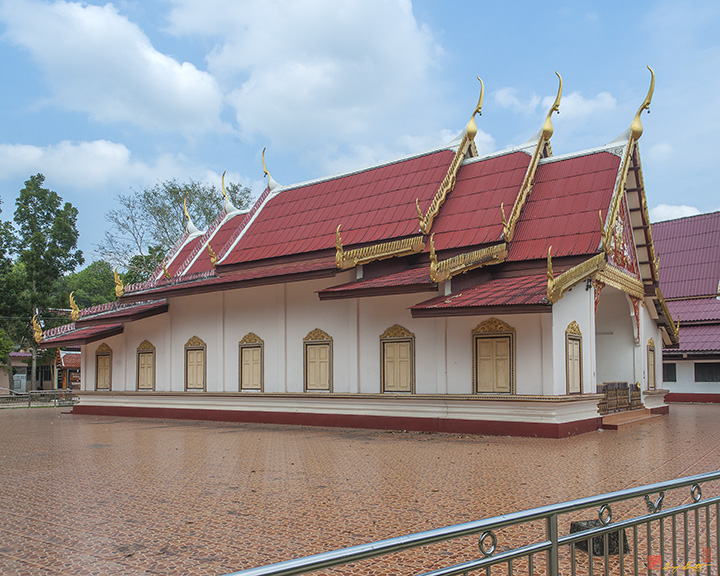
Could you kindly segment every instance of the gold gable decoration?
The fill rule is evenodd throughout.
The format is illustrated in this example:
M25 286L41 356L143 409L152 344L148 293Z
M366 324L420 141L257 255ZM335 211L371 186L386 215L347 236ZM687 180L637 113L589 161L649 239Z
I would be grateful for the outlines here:
M360 248L348 250L344 250L340 233L341 226L339 225L336 231L336 267L342 269L348 269L377 260L381 260L393 257L405 256L421 252L425 249L425 244L423 240L423 236L418 236L367 246Z
M104 342L100 344L96 350L96 354L103 354L112 353L112 349Z
M548 271L547 298L550 303L554 303L558 301L562 298L563 294L577 284L606 269L607 264L606 259L606 254L602 252L560 274L556 279L552 274L551 246L548 251Z
M477 133L477 127L474 119L476 114L481 114L484 92L484 85L481 79L477 77L481 84L481 91L478 103L474 110L470 120L467 125L465 132L447 172L425 214L423 214L420 208L418 199L416 199L416 207L419 220L419 229L424 235L429 233L434 219L437 215L448 194L452 191L455 185L458 171L462 162L470 151L470 155L477 155L477 151L474 144L474 138Z
M559 107L562 94L562 76L556 71L559 81L559 86L555 100L548 113L544 123L530 163L527 170L526 174L508 219L505 218L504 210L504 206L501 206L501 214L503 222L503 241L510 242L514 235L515 228L519 220L522 209L533 187L535 175L540 159L547 156L551 156L550 139L554 131L551 119L553 112L559 112Z
M570 334L580 336L582 336L582 333L577 322L573 320L570 323L565 330L566 334Z
M242 339L239 343L240 345L249 344L264 344L264 341L254 333L250 332L242 338Z
M151 344L148 340L144 340L138 345L137 350L139 352L147 351L154 352L155 350L155 346Z
M322 330L317 328L308 333L303 340L304 342L313 341L332 341L332 337Z
M605 269L600 272L598 276L598 280L607 285L622 291L629 295L638 299L643 300L645 295L643 283L633 275L609 264Z
M383 332L380 337L382 339L400 339L414 338L414 334L405 328L397 324L395 324Z
M430 271L430 275L433 282L440 282L451 278L457 275L483 266L492 265L504 262L507 257L507 244L503 243L469 252L460 254L442 261L438 262L435 252L433 237L431 236L430 243L431 249L430 258L431 264Z
M609 252L612 235L609 231L614 230L616 220L618 216L621 198L624 194L627 180L628 172L637 143L643 132L641 117L642 112L649 109L654 91L655 79L654 71L649 66L647 67L651 74L651 81L649 89L645 99L638 110L631 124L630 133L628 140L610 210L605 227L606 232L603 233L603 247L604 251Z
M197 336L193 336L186 342L185 347L194 347L192 348L201 347L206 347L206 346L205 342L198 337Z
M515 329L501 320L495 318L491 318L480 323L472 332L472 334L476 334L480 333L482 334L491 333L507 333L509 332L514 333Z
M654 348L655 346L654 339L651 337L648 341L648 347Z

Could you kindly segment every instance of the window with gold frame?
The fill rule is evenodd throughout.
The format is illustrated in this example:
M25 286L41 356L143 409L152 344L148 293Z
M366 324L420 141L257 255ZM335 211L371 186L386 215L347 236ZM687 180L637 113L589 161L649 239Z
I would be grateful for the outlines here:
M95 357L95 389L99 391L110 391L112 387L112 350L106 343L102 343L96 350Z
M488 393L509 394L515 394L515 329L509 325L495 318L491 318L479 324L472 332L473 350L473 364L472 368L473 388L474 392L480 394Z
M304 363L304 391L309 392L332 392L333 376L333 342L332 337L322 330L317 328L308 333L303 341Z
M155 387L155 365L156 351L154 346L148 340L144 340L137 348L136 359L137 368L136 373L136 386L138 391L154 391Z
M583 389L582 366L582 333L576 321L572 321L566 329L565 334L566 364L566 394L582 394Z
M262 392L264 383L264 341L255 334L251 332L246 335L239 343L239 391L249 391Z
M206 346L205 342L195 335L185 344L185 387L186 391L204 391L206 388Z
M384 332L380 337L381 359L381 391L385 393L413 393L415 389L415 335L403 327L395 324Z

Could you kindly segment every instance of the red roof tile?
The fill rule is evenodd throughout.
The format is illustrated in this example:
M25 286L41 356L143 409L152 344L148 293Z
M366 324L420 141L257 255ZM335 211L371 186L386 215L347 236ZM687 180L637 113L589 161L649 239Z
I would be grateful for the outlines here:
M435 234L434 241L436 250L440 250L499 242L502 234L502 220L500 207L503 202L508 217L521 186L531 159L530 155L524 152L516 152L481 160L466 161L460 168L455 187L447 197L438 215L433 223L431 232ZM420 210L427 211L427 204L420 202Z
M448 296L439 296L411 307L414 315L416 311L449 311L453 309L479 309L504 306L525 306L534 305L547 306L549 311L551 305L547 302L547 274L538 274L512 278L495 279L484 282L476 286ZM483 313L477 310L475 313Z
M429 267L418 268L406 270L371 279L355 281L328 288L318 292L321 299L348 296L355 297L362 296L361 292L367 292L371 295L380 290L401 287L416 289L407 291L418 291L417 289L429 290L435 288L436 284L430 279L430 274Z
M123 329L123 325L119 323L113 324L85 327L87 328L76 329L74 324L63 326L58 332L48 331L39 346L42 348L53 348L65 346L73 344L85 344L118 334L122 333Z
M197 247L201 240L202 236L197 236L182 246L169 265L166 266L170 275L176 275L183 265L188 257Z
M595 254L602 239L597 211L602 210L603 216L607 214L614 190L621 158L608 152L599 152L577 157L541 162L536 173L535 183L519 219L513 240L509 245L508 261L516 261L545 258L550 245L554 256L565 256Z
M80 327L90 325L96 325L105 324L111 321L120 322L126 322L148 317L166 312L168 309L168 301L163 299L147 302L130 303L124 302L113 302L109 309L102 309L96 313L92 313L92 309L88 309L81 311L81 318L76 322L76 326Z
M678 349L665 350L664 353L673 356L680 353L701 352L716 352L720 347L720 324L681 326L680 335L680 341Z
M651 227L653 240L660 263L659 279L662 292L666 298L673 298L717 294L720 280L720 211L668 221L653 223Z
M673 301L668 301L667 305L674 321L680 320L681 326L681 332L684 328L684 323L691 322L720 321L720 301L716 298L705 298L699 299ZM720 341L717 346L720 347Z
M81 367L81 353L65 352L60 352L60 367L67 368L75 369Z
M421 207L429 204L445 175L454 155L452 151L444 150L320 182L286 189L271 197L222 264L233 264L292 254L297 254L334 247L336 227L341 224L343 245L349 246L364 242L377 242L415 234L418 230L418 222L414 199L419 198ZM413 182L403 177L422 173L421 186L409 184L409 188L402 188L404 182Z

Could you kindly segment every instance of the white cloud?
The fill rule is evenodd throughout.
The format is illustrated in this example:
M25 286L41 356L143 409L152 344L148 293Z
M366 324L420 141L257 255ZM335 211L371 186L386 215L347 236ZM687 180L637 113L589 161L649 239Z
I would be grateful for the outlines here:
M616 109L617 103L616 99L608 92L602 92L591 98L584 98L581 93L576 91L568 94L563 94L560 104L560 112L558 119L562 118L563 121L570 122L575 125L579 122L583 123L589 120L596 120L612 112ZM542 107L545 111L549 110L555 99L555 96L548 96L542 99Z
M696 207L684 205L673 205L662 204L650 209L650 222L656 222L697 215L701 213Z
M322 146L330 139L346 146L371 146L384 136L408 131L407 126L415 123L437 93L437 86L429 74L441 50L428 30L416 21L409 0L352 0L339 3L333 0L272 0L263 2L224 0L209 3L192 0L174 0L169 31L179 35L216 36L219 43L208 56L208 68L228 91L227 101L234 109L243 136L248 140L259 135L286 149L300 146Z
M519 98L517 89L510 87L504 87L494 92L493 96L497 104L502 108L508 109L526 115L532 115L536 110L541 100L539 96L533 95L524 99Z
M222 95L214 77L186 62L180 63L156 50L140 28L119 14L111 3L102 7L62 1L51 3L31 1L24 2L0 2L0 18L6 25L4 37L11 42L28 50L44 74L51 92L51 103L66 109L87 113L95 120L102 122L128 122L146 129L177 131L188 134L222 129L220 118L222 107Z

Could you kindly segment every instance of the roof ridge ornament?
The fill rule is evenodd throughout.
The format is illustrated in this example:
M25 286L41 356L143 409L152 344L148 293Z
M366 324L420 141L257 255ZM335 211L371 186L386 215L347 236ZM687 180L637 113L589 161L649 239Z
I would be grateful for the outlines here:
M114 270L115 293L118 300L124 293L124 286L122 281L118 273L118 266Z
M631 124L631 133L630 135L631 141L637 141L642 136L643 130L641 119L641 114L644 110L648 110L648 114L654 92L655 80L655 75L653 69L648 65L647 67L651 74L651 81L649 89L645 99L636 114Z
M225 199L225 211L227 215L233 213L238 212L238 209L234 206L230 200L225 188L224 182L224 178L227 171L224 171L221 178L221 187L223 195Z
M43 331L36 318L37 314L34 314L32 318L33 330L35 343L39 344L44 338Z
M208 242L207 246L210 257L210 261L213 268L217 268L217 256L213 249L212 248L209 242Z
M188 212L187 205L187 193L186 191L183 202L184 208L184 213L188 221L187 226L187 230L189 235L198 235L202 234L200 230L196 228L191 219Z
M419 199L416 199L416 205L419 221L419 231L425 235L429 233L434 219L437 215L448 194L453 190L456 182L456 176L462 163L469 151L473 157L478 155L474 143L474 139L477 133L477 127L474 120L475 114L480 114L484 95L484 84L478 75L477 79L481 82L481 90L478 102L467 125L462 138L447 172L425 214L423 215L419 205Z
M545 157L552 156L552 150L550 146L550 139L554 132L551 118L554 111L558 113L562 94L563 83L561 75L556 71L555 72L559 80L558 92L555 99L547 115L537 141L534 152L519 192L514 203L509 219L503 222L503 230L502 239L506 242L510 242L514 235L514 231L521 214L522 209L530 194L534 183L535 175L540 159Z
M266 147L264 147L262 154L262 160L263 170L264 176L268 176L268 187L271 191L280 186L272 177L267 169L264 156L265 156Z

